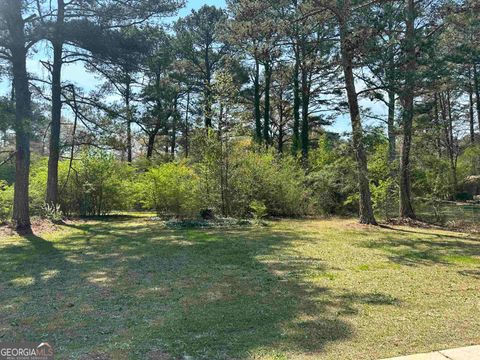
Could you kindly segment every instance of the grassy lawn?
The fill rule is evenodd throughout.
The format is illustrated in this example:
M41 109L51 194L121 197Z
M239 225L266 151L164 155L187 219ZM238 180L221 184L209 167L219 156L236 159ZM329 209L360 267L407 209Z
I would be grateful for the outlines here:
M262 228L175 230L162 228L160 224L138 217L103 221L92 221L65 226L58 232L39 236L2 238L0 242L0 341L25 340L52 342L61 359L371 359L480 343L480 240L479 236L411 228L381 229L361 227L352 220L327 220L279 221Z

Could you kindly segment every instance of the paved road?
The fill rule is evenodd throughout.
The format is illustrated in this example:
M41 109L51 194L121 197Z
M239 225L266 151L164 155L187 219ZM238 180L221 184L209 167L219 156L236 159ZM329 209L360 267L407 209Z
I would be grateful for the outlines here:
M445 350L429 353L412 355L392 358L383 360L480 360L480 345L478 346L473 346L454 349Z

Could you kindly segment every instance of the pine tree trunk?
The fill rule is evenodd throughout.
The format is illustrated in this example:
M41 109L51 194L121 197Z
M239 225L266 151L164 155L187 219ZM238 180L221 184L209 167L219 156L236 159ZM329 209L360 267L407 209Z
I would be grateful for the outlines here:
M469 81L469 115L470 135L470 141L473 145L475 142L475 127L474 102L474 97L473 95L474 89L471 81Z
M396 159L396 143L395 120L395 93L389 90L388 97L389 95L388 116L387 123L388 145L388 160L391 165Z
M300 100L299 77L299 63L300 61L298 44L295 44L295 59L293 79L293 114L294 118L293 127L292 152L294 156L298 153L300 146Z
M456 167L456 150L455 139L453 133L453 122L451 104L450 90L447 90L447 99L448 121L448 125L447 127L448 131L449 157L451 170L452 182L452 199L454 199L458 188L457 172Z
M149 159L151 158L153 154L156 136L158 131L155 131L154 129L154 131L148 134L147 151L146 157Z
M438 155L438 159L442 157L442 149L439 129L440 127L440 119L438 106L439 102L439 97L438 93L435 92L434 97L434 120L436 132L435 135L436 136L435 141Z
M127 162L130 163L132 162L132 138L131 123L132 121L131 117L130 98L131 94L130 85L129 81L127 79L125 98L126 111L127 123L126 125L127 129Z
M386 72L386 76L388 87L388 107L387 130L389 148L388 149L388 160L391 167L397 157L396 146L395 112L396 108L396 94L395 90L396 86L395 80L396 74L395 53L394 49L391 45L388 49L388 62ZM390 20L388 27L389 35L394 31L393 19ZM396 169L392 168L391 175L393 179L396 175Z
M272 73L270 64L268 61L264 64L265 70L265 90L264 95L265 93L264 104L264 118L263 137L265 142L267 146L270 145L270 93L271 77Z
M29 89L29 84L26 63L27 51L25 44L24 22L22 18L22 1L14 0L10 0L5 7L6 11L5 16L11 40L11 53L12 71L14 80L15 102L15 119L14 128L16 135L16 167L14 193L13 216L12 220L18 232L31 233L31 226L29 212L29 187L30 153L31 115L31 95Z
M413 127L414 94L416 65L415 38L414 26L415 14L415 7L414 0L406 0L406 35L405 39L406 43L407 59L405 75L405 88L402 95L403 101L403 141L401 154L400 171L400 217L415 219L416 217L413 209L411 197L411 180L410 157Z
M478 64L475 63L473 67L474 73L473 72L474 81L474 85L476 98L477 118L479 128L480 130L480 78L479 80L480 75L478 72Z
M60 154L61 113L62 109L61 90L61 74L63 62L62 60L63 48L63 41L62 28L64 20L64 0L57 0L57 11L58 11L56 27L53 42L52 40L53 50L52 83L52 96L51 129L49 147L48 173L47 180L46 204L57 205L59 201L58 196L58 166Z
M388 69L387 73L388 89L388 112L387 125L388 145L389 143L388 152L388 158L390 165L395 161L397 156L396 151L396 141L395 120L395 116L396 94L394 90L395 84L395 67L393 51L390 49Z
M190 102L190 92L187 92L187 101L185 115L185 124L184 135L185 147L184 149L185 153L185 157L189 157L189 114L190 108L189 110Z
M388 164L390 168L390 178L394 180L397 174L397 169L394 165L395 161L397 157L396 150L396 142L395 119L395 94L392 90L388 90L388 95L389 99L388 104L387 133L388 139ZM393 182L389 186L387 193L385 205L385 216L388 220L390 217L390 212L391 204L394 203L395 187Z
M284 143L284 135L285 137L284 130L284 123L283 125L284 119L283 90L284 89L282 89L279 96L279 102L278 111L279 115L278 136L278 151L281 155L283 153Z
M342 63L345 79L345 85L347 93L352 127L352 135L357 164L359 186L360 198L359 210L360 216L360 223L367 224L377 225L374 215L371 200L371 196L368 177L367 160L363 144L363 133L358 102L353 73L353 49L348 37L348 30L344 21L348 19L350 4L349 0L345 2L345 9L344 18L339 18L340 24L341 49Z
M211 72L209 54L209 48L208 45L205 49L205 56L204 60L205 64L205 81L204 96L205 128L212 128L212 107L211 103L212 99L211 88L211 76L212 76Z
M415 219L415 215L411 201L410 156L412 133L412 116L408 114L410 112L414 110L411 106L406 106L408 108L403 110L408 113L403 115L403 140L401 153L400 174L400 217ZM411 101L406 98L406 102Z
M302 157L305 162L308 158L308 154L310 145L309 140L309 129L310 131L309 122L309 93L310 91L308 81L308 76L305 62L301 69L301 76L302 98L302 110L301 133L301 137ZM302 42L302 57L305 61L305 53L306 49L303 41Z
M254 87L254 107L255 129L255 136L257 142L262 142L262 125L261 120L260 97L260 65L258 59L255 59L255 64Z
M173 160L175 155L176 141L176 133L177 129L176 128L177 126L178 114L179 116L177 107L178 101L178 97L175 98L174 107L174 113L172 119L172 124L171 143L171 156Z

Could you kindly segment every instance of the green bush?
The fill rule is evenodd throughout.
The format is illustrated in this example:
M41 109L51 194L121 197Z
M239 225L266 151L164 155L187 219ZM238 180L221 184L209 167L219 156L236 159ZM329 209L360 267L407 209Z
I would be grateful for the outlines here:
M13 186L9 186L6 181L0 179L0 225L8 221L11 215L12 208L13 204Z
M264 203L260 201L255 200L251 202L250 207L252 210L252 216L256 223L261 223L262 219L266 217L267 215L267 208Z
M199 190L202 195L200 200L202 209L208 209L212 210L214 214L228 215L230 211L229 205L230 195L228 183L230 173L226 169L225 164L230 155L223 150L222 144L214 131L208 131L207 133L203 130L193 136L192 147L192 156L190 159L190 167L194 170L198 177L198 182Z
M252 201L260 201L265 204L269 215L278 216L298 216L306 213L308 208L308 192L305 186L305 174L295 158L287 155L280 156L271 151L255 147L250 140L225 138L221 139L215 134L211 133L207 134L203 133L197 135L194 141L194 151L195 157L191 159L193 167L199 178L202 208L211 209L216 213L226 216L244 217L250 215L250 205Z
M14 157L11 161L6 163L1 166L0 167L0 179L8 184L10 184L14 182L15 178L15 160ZM1 158L0 162L4 160L2 159Z
M358 182L356 171L356 164L351 152L351 148L346 144L341 144L335 148L325 140L322 140L318 149L311 152L310 163L311 170L308 176L308 187L312 193L312 199L315 208L314 212L322 215L341 214L341 215L355 213L358 208L358 198L357 194Z
M418 158L414 164L412 172L412 190L415 196L413 197L429 198L446 199L452 197L452 182L449 162L445 159L440 159L434 154L423 154L423 156Z
M467 147L463 153L459 156L458 163L458 178L463 181L463 180L472 175L480 175L480 145L472 145Z
M78 159L73 161L71 170L69 161L59 161L59 179L58 184L60 209L55 209L54 214L51 209L46 210L45 202L47 177L48 171L46 158L33 164L30 179L30 203L32 214L42 216L58 218L61 212L66 215L95 216L105 215L115 210L129 210L132 202L132 192L133 168L127 164L116 160L113 155L102 151L87 151L79 154Z
M48 171L48 158L43 158L41 159L37 159L32 162L31 168L29 189L30 211L32 215L41 216L45 214L44 207L45 209L46 187Z
M309 194L305 184L305 173L296 160L290 156L276 156L272 153L267 151L260 151L254 152L240 147L235 150L231 164L231 178L229 182L231 189L231 196L233 215L244 216L249 213L251 203L256 200L264 203L270 216L298 216L304 214L308 211L308 204Z
M105 215L115 210L128 210L132 207L133 195L132 191L134 176L134 169L126 163L121 162L115 159L113 155L106 152L98 151L89 151L81 154L79 160L74 162L73 166L68 177L68 172L69 164L66 162L62 162L59 168L59 180L60 202L62 211L67 214L79 214L83 216L99 215Z
M31 168L29 194L31 215L45 217L58 222L63 215L97 216L105 215L115 210L119 211L131 209L133 201L134 169L129 165L116 160L112 154L100 151L89 151L80 153L74 161L70 170L70 161L59 161L59 207L52 208L45 205L45 201L48 170L48 158L34 159ZM1 217L6 218L10 212L13 196L13 186L7 187L4 181L2 187L6 187L6 191L0 191L0 197Z
M146 209L152 209L156 211L158 215L166 216L191 217L198 215L200 210L199 185L199 179L192 169L187 166L183 163L168 163L159 166L151 168L146 172L138 183L139 191L139 197Z
M388 155L389 148L386 138L385 141L378 143L373 147L373 151L369 159L369 170L370 186L372 198L372 203L374 210L379 217L386 219L390 218L398 213L399 201L399 192L396 173L398 161L389 164Z

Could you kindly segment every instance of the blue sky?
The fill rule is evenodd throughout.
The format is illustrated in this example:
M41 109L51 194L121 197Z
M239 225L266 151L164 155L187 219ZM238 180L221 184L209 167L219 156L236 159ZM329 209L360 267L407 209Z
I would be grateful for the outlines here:
M227 6L225 0L209 0L205 1L199 0L191 0L187 2L187 6L181 10L179 14L180 16L184 16L188 14L191 10L192 9L197 9L204 5L213 5L219 7L223 7Z

